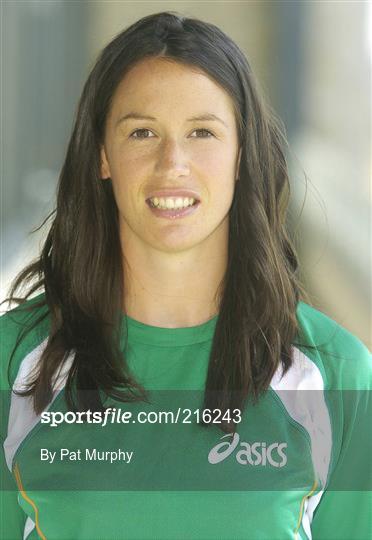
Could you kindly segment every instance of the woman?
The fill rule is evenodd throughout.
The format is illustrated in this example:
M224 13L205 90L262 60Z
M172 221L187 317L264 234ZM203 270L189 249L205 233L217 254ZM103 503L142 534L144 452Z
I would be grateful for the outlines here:
M1 317L3 338L2 379L4 399L4 500L7 538L119 539L362 538L368 536L368 485L361 470L346 474L356 458L365 467L365 455L356 442L366 425L371 368L368 350L358 339L307 303L297 277L297 258L285 228L289 184L281 127L261 97L247 61L237 46L215 26L171 13L161 13L145 17L117 36L102 52L84 87L59 184L56 212L40 258L18 276L9 295L15 300L17 288L37 278L19 307ZM179 411L167 424L148 413ZM342 390L359 390L347 401Z

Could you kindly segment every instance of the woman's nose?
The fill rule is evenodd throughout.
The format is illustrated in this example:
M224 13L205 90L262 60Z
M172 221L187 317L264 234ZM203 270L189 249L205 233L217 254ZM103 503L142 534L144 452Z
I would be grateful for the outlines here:
M164 141L160 146L158 151L157 166L156 165L157 173L170 178L170 179L179 176L188 176L190 172L189 158L185 149L180 142L173 139Z

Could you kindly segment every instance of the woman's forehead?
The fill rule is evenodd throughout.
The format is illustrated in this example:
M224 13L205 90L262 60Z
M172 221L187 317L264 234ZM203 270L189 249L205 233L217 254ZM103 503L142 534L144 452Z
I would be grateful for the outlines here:
M114 116L118 114L122 115L130 112L134 107L143 109L137 112L165 111L181 113L183 109L188 113L192 111L196 113L207 112L228 116L233 114L234 106L231 98L226 91L201 69L195 66L191 66L166 58L155 58L145 58L134 65L126 74L118 86L112 102L112 112Z
M187 76L193 78L208 78L208 75L201 67L185 63L173 58L167 57L145 57L132 65L127 71L121 83L121 84L139 78L152 78L157 76L170 78L174 77Z

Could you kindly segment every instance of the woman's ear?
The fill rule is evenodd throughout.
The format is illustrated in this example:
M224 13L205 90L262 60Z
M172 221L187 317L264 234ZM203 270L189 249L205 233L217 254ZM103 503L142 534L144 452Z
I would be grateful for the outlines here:
M112 178L111 177L111 175L109 166L105 150L103 145L102 144L101 151L101 179L103 180Z

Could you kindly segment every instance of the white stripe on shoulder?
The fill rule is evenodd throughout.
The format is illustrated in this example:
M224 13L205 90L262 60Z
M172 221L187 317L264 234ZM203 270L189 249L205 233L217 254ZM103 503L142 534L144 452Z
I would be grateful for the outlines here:
M311 526L313 515L315 509L318 505L324 493L324 489L314 495L306 499L305 502L302 520L302 524L303 528L309 539L312 539Z
M311 524L313 513L320 500L325 488L329 471L332 449L332 431L330 415L325 399L323 377L317 365L299 349L292 347L292 353L293 363L290 369L283 375L282 365L278 368L271 381L270 385L277 394L291 417L306 429L310 437L313 466L317 481L322 490L306 500L302 522L303 527L309 539L311 538Z
M35 522L28 516L26 521L25 524L24 529L23 540L27 540L27 539L33 531L35 528Z
M4 450L7 465L11 472L13 463L13 459L17 450L30 431L37 425L40 420L40 416L35 413L33 406L33 400L32 396L19 396L14 392L25 390L27 382L38 368L38 364L43 351L48 343L46 339L29 353L25 357L22 361L15 381L13 386L8 423L8 429L7 436L4 442ZM48 407L48 409L66 383L68 372L71 366L73 359L73 354L71 353L63 364L62 367L53 379L53 386L54 390L52 400Z

